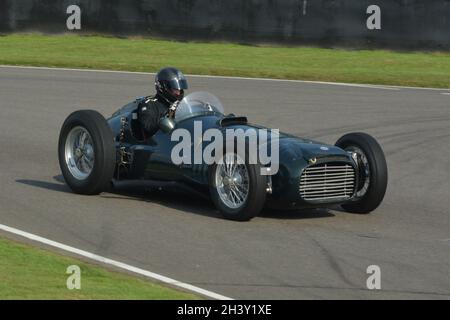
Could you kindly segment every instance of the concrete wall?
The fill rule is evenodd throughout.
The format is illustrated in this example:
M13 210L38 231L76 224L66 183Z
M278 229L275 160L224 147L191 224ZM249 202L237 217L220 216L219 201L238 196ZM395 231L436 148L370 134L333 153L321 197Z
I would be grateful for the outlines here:
M82 30L73 32L102 32L116 34L135 34L147 36L160 36L184 39L229 40L244 42L262 42L266 41L282 43L361 46L446 49L450 49L450 0L205 0L0 0L0 32L37 30L48 32L66 32L67 6L74 4L79 5L82 11ZM377 4L381 9L381 30L367 30L366 21L370 15L366 13L367 6Z

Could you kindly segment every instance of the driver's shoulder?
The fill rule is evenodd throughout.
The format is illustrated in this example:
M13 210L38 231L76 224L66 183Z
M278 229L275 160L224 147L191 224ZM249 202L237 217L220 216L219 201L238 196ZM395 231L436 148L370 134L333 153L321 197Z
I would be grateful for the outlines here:
M143 104L147 104L151 102L157 102L158 100L156 96L140 96L135 99L135 102L140 105Z
M146 96L144 97L140 97L136 99L136 103L138 104L138 108L142 111L144 111L149 107L150 107L159 103L158 99L154 96Z
M145 98L144 102L148 104L149 103L158 103L159 101L157 97L155 96L149 96Z

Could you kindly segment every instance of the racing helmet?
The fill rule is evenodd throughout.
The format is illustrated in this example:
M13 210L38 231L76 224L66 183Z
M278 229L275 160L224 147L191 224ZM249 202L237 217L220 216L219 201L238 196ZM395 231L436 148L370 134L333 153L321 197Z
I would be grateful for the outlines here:
M160 70L157 74L155 78L155 87L158 95L159 95L165 99L170 103L172 103L178 100L182 100L184 96L184 90L188 89L187 81L183 73L179 70L171 67L167 67Z

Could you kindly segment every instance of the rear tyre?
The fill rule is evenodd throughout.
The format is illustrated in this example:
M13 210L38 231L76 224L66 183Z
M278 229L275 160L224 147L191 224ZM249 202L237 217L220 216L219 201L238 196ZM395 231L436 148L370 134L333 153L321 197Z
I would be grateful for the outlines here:
M364 214L369 213L376 209L382 201L386 191L388 179L388 170L383 150L376 140L370 135L363 133L352 133L342 136L336 143L337 146L349 152L353 152L356 156L358 164L358 181L356 196L353 201L346 204L341 205L347 212Z
M261 175L261 166L258 164L249 164L247 156L245 159L235 152L225 153L222 160L211 167L209 173L209 181L211 198L215 205L220 211L224 218L239 221L247 221L259 214L265 204L267 181L266 176Z
M73 113L67 118L61 128L58 145L58 154L60 167L65 180L69 187L76 193L88 195L94 195L108 190L114 173L116 161L116 154L113 134L104 117L96 111L90 110L81 110Z

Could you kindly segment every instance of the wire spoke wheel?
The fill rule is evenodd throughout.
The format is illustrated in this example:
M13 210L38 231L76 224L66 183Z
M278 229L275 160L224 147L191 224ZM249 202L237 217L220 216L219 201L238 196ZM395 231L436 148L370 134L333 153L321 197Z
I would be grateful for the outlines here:
M215 172L215 183L219 197L226 206L232 209L237 209L242 207L245 203L248 197L250 188L249 187L249 174L248 169L243 159L238 155L234 153L229 153L224 155L223 159L217 166Z

